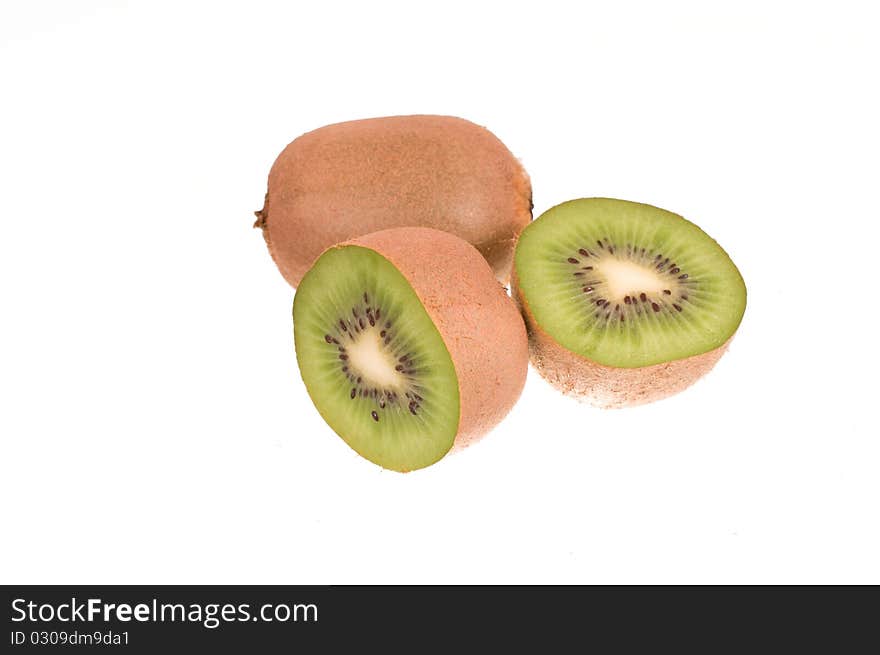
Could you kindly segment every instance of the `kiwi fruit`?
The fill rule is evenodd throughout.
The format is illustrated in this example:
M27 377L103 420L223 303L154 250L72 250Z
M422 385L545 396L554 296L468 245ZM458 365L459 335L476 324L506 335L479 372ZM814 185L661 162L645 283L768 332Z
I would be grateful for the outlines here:
M395 228L366 235L327 249L300 282L293 304L295 348L301 375L311 399L326 422L358 454L386 469L408 471L425 467L441 459L451 448L465 446L490 430L508 413L522 391L528 366L528 341L522 316L477 249L456 236L429 228Z
M696 225L673 213L649 205L613 199L593 198L569 201L549 209L522 232L514 255L513 292L527 323L532 362L541 375L563 391L602 406L620 407L653 401L681 391L709 371L725 351L741 321L746 306L746 288L738 270L725 251Z
M513 249L520 230L531 221L531 185L524 168L492 132L459 117L418 115L357 120L326 126L300 136L284 149L271 167L263 209L257 212L255 227L261 228L271 255L285 279L295 288L317 257L328 247L368 233L396 227L430 227L453 233L475 246L491 265L499 281L508 282Z

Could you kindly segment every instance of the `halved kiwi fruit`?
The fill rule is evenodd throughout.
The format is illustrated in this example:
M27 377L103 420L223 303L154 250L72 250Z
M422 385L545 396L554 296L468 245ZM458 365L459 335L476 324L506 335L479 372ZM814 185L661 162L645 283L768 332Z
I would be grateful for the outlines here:
M725 251L696 225L673 213L649 205L613 199L595 198L569 201L550 209L522 232L514 256L514 294L523 311L529 331L532 360L539 373L565 392L586 398L601 406L625 406L657 400L686 388L715 365L741 322L746 302L746 291L741 275Z
M295 297L293 309L296 354L304 384L318 410L329 425L360 455L387 469L407 471L428 466L443 457L454 446L464 446L489 430L504 417L521 393L528 365L528 343L523 319L477 250L454 235L427 228L397 228L367 235L324 251L302 280Z

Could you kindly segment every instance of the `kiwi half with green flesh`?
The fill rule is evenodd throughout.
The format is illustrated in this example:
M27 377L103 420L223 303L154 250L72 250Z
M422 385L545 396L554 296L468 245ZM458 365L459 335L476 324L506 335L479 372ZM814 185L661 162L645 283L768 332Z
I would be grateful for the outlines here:
M499 139L487 129L459 117L418 115L366 119L329 125L304 134L288 145L278 156L271 169L263 208L257 212L256 227L261 227L271 256L286 280L295 287L318 256L329 246L375 231L404 226L429 227L453 233L475 246L490 263L498 279L508 282L516 236L531 219L531 186L524 168Z
M428 466L443 457L454 446L465 446L492 428L506 415L522 391L528 366L528 343L523 318L478 251L456 236L428 228L397 228L367 235L326 250L304 277L295 296L293 311L296 354L304 384L320 414L335 432L360 455L385 468L403 472Z
M613 199L593 198L570 201L551 208L522 232L514 255L514 294L528 325L532 361L539 373L562 391L585 398L598 405L617 407L651 402L683 390L712 368L723 353L741 321L746 303L746 290L741 275L725 251L696 225L673 213L649 205Z

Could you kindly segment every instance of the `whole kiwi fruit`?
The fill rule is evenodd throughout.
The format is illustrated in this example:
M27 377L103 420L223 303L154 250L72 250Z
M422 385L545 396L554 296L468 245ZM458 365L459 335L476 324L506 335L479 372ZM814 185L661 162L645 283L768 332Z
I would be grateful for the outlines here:
M257 211L255 227L261 228L272 257L285 279L295 288L317 257L329 246L369 233L397 227L428 227L452 233L475 246L491 266L496 277L506 284L510 273L512 254L518 233L531 221L532 197L529 177L520 163L492 132L471 122L451 116L417 115L356 120L325 126L300 136L284 149L271 167L263 209Z

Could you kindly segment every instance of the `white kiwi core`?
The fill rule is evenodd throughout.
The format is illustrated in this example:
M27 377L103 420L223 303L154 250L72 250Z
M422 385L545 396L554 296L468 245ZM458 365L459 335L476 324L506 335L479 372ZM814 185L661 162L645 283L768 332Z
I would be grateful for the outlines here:
M399 389L406 386L406 381L402 374L395 367L397 363L393 356L383 344L383 340L378 326L362 331L357 337L355 341L347 346L350 365L373 384L381 387Z
M598 261L595 265L607 285L607 289L604 293L612 301L618 303L623 301L624 297L644 292L650 295L659 295L669 286L669 282L664 280L657 274L655 269L649 268L641 264L612 257L605 257Z

